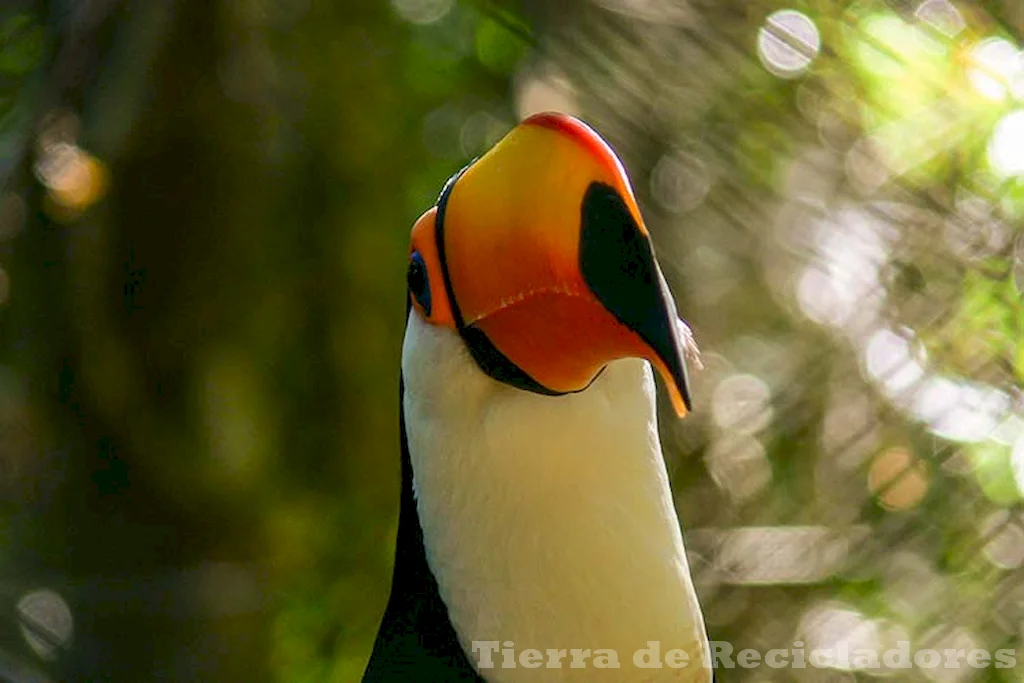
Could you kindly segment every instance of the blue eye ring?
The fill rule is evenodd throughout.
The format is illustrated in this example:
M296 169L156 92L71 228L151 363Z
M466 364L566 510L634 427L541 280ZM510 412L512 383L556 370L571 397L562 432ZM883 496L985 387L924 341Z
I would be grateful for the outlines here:
M431 296L429 278L425 261L418 251L414 251L411 255L407 273L407 283L410 294L423 309L427 316L431 316Z

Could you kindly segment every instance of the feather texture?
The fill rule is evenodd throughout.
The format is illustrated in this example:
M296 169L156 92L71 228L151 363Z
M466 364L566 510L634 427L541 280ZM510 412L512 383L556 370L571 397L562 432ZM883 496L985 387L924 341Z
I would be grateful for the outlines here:
M473 643L512 641L514 650L606 649L615 651L621 669L603 672L592 665L573 669L566 657L561 668L504 668L497 659L494 668L479 671L488 681L709 681L704 625L690 577L658 437L653 373L646 361L626 359L611 363L585 391L556 397L533 394L494 381L478 369L455 330L428 325L414 312L409 318L403 354L405 424L418 513L427 560L462 648L474 664L480 660ZM641 669L633 667L633 654L650 641L659 641L662 653L677 647L688 653L690 665L682 669Z

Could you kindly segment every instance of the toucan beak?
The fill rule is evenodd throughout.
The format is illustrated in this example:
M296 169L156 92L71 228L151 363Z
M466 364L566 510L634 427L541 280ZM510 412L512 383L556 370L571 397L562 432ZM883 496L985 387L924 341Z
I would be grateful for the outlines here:
M585 124L567 115L547 113L529 118L448 184L430 220L436 220L436 241L453 321L481 368L497 379L539 393L559 394L584 390L609 362L626 356L649 359L666 381L675 411L682 417L691 407L686 364L687 351L695 350L685 324L680 321L622 165L606 142Z

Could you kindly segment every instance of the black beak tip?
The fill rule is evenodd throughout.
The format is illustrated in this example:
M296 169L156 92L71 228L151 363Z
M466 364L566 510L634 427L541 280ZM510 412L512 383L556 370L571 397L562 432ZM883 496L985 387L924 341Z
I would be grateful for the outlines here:
M686 361L688 356L696 357L696 347L687 325L679 319L671 293L656 260L650 239L640 228L618 192L610 186L595 182L586 190L581 209L580 269L586 283L596 297L617 320L637 334L663 363L678 391L688 412L693 410Z

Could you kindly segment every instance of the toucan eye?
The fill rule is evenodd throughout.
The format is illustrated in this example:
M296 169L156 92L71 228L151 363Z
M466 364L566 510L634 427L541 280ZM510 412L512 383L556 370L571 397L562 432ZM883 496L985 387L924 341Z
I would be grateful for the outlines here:
M411 257L407 274L407 282L410 293L415 300L423 309L428 317L431 313L431 296L428 275L426 265L421 255L418 251L414 251Z

